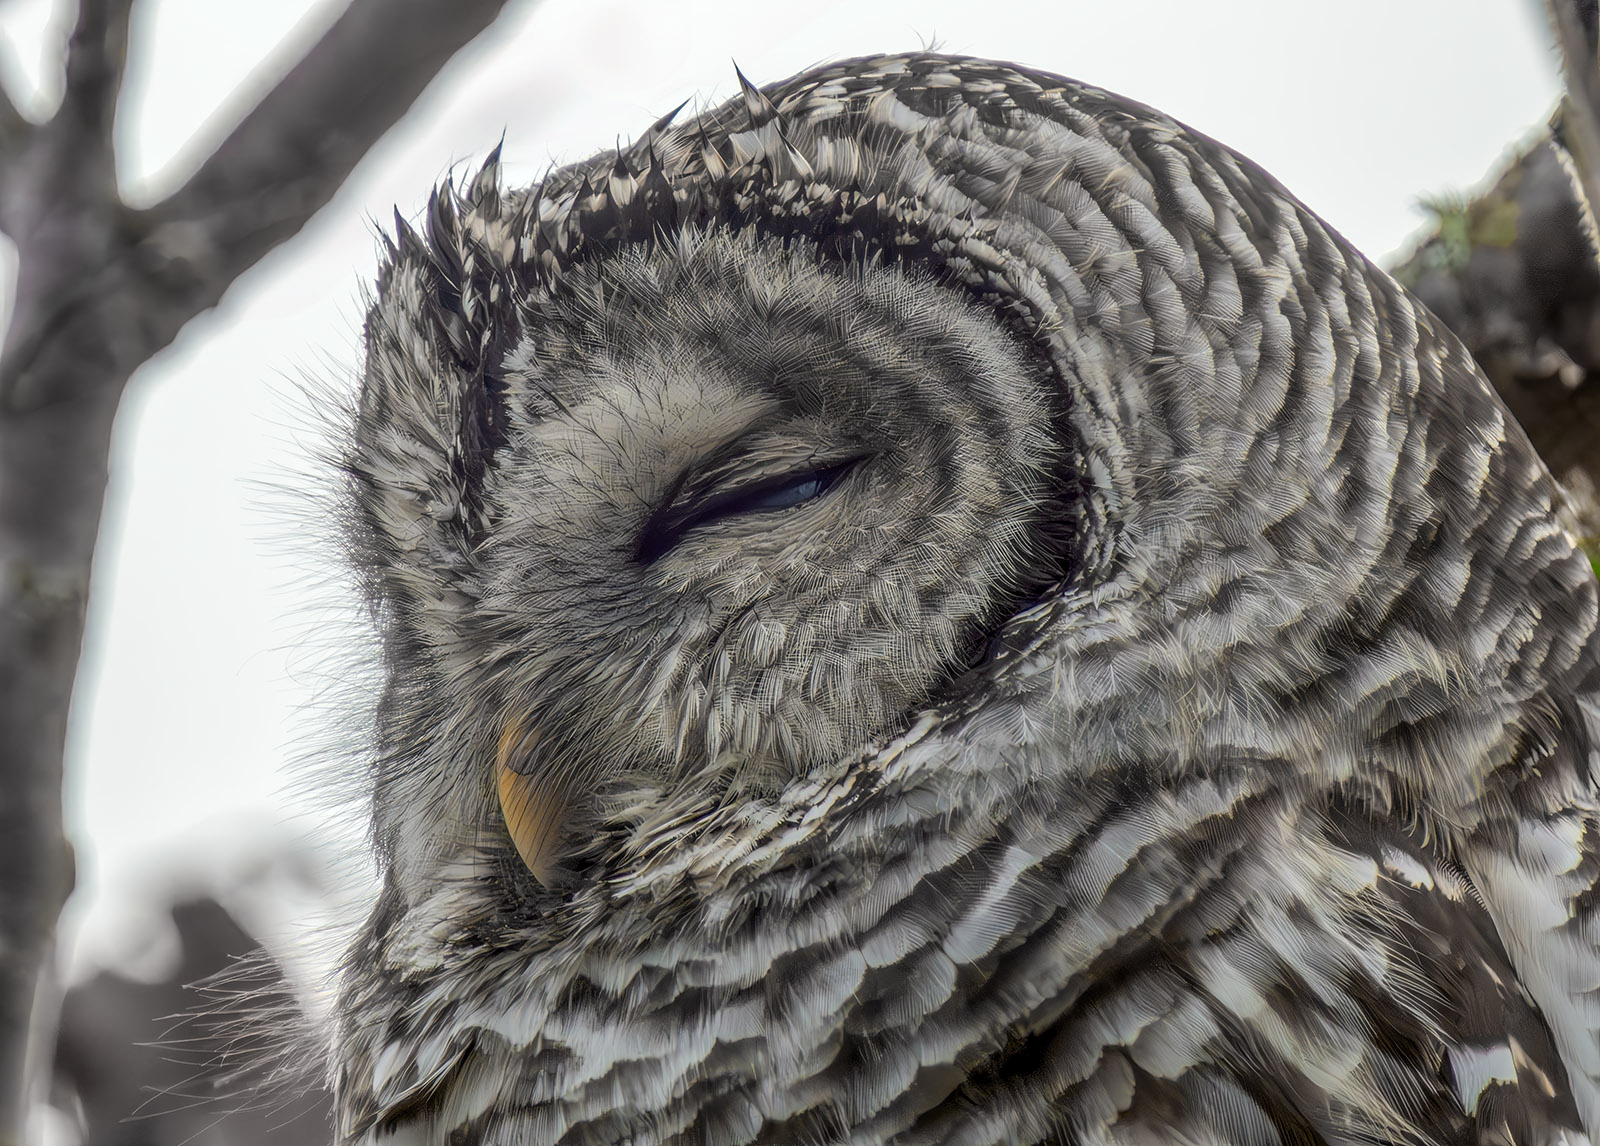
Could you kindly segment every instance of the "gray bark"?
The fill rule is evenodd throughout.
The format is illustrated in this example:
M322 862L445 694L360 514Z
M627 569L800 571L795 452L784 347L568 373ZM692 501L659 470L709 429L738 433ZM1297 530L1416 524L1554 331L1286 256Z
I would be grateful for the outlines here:
M149 209L132 210L118 196L112 135L133 0L81 0L69 45L63 102L47 123L32 123L0 92L0 227L16 244L19 268L14 312L0 354L0 1144L20 1143L28 1110L28 1031L42 965L52 956L55 920L73 882L71 850L61 826L62 757L67 714L82 638L91 562L104 497L111 425L126 382L136 368L169 343L192 317L215 305L232 281L299 229L328 201L371 146L410 106L451 56L492 22L509 0L355 0L310 52L242 122L182 188ZM35 1030L35 1056L50 1039Z

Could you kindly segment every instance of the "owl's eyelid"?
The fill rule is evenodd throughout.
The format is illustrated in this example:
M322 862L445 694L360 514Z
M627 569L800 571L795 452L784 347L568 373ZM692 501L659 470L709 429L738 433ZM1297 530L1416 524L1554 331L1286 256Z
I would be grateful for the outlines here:
M748 480L734 479L731 483L720 482L701 497L685 499L691 516L702 520L732 505L814 478L820 480L823 492L863 459L855 457L830 464L812 458L799 468L750 476Z
M755 459L747 449L736 454L722 456L713 464L703 465L694 469L663 503L673 510L688 507L691 503L704 505L727 496L737 496L768 485L778 485L807 473L831 471L842 466L853 465L864 459L864 452L792 453Z
M642 565L649 565L676 546L686 533L698 526L725 516L736 516L743 512L778 512L790 506L740 509L739 504L814 478L818 483L818 489L793 503L801 504L825 493L871 455L857 454L831 463L814 456L802 462L801 467L751 476L744 474L733 476L731 486L726 479L710 483L698 496L678 497L679 492L690 483L682 476L642 530L636 550L636 558Z

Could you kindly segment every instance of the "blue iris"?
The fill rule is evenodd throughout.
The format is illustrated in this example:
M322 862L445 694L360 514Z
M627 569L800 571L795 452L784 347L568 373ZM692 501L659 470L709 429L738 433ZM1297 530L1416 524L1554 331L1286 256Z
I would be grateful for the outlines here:
M721 507L720 516L730 513L767 511L788 508L819 496L826 489L829 482L821 472L814 472L792 477L780 485L754 491Z
M748 486L724 491L688 505L668 505L657 511L640 536L636 551L637 560L646 566L671 549L692 529L713 522L744 514L773 512L791 508L821 496L862 459L857 458L836 466L786 475Z

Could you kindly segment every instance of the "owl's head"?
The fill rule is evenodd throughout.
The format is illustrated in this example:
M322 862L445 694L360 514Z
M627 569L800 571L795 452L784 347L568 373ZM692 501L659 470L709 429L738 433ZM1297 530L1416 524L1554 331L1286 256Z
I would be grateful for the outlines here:
M432 264L397 262L370 328L370 363L351 460L370 586L381 606L390 681L378 806L379 831L433 856L469 838L476 849L509 842L545 888L606 855L610 838L685 823L715 804L775 791L810 768L858 753L893 734L980 660L999 623L1060 574L1064 515L1048 367L986 309L926 273L873 256L826 259L814 244L692 224L654 234L535 281L506 283L491 305L470 372L442 344L447 325Z

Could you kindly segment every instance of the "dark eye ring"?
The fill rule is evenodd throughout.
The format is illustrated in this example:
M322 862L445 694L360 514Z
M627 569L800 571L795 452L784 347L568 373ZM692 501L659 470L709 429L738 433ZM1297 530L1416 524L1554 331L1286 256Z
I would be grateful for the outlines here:
M636 560L647 566L673 548L688 531L711 522L745 514L781 511L822 496L863 459L857 458L834 466L786 474L715 494L703 500L680 507L668 505L654 515L641 533L636 551Z

